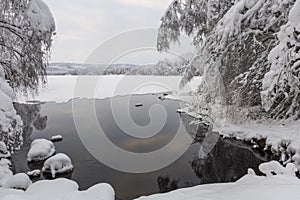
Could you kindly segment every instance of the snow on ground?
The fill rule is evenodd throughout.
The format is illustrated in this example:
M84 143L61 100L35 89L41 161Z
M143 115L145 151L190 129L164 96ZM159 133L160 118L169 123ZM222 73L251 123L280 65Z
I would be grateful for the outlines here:
M31 147L27 155L27 159L29 162L34 161L39 161L47 159L55 153L55 148L54 143L45 139L36 139L31 143Z
M78 191L79 185L73 181L62 178L52 180L44 180L36 182L28 187L28 188L25 192L20 190L0 188L0 194L1 200L42 200L40 199L47 200L84 200L114 200L115 195L114 190L110 185L106 184L98 184L91 187L85 191Z
M39 93L36 97L25 97L20 94L17 97L16 101L23 102L35 100L44 101L55 101L59 103L68 101L74 98L92 98L101 99L114 96L134 94L161 93L161 92L178 91L180 83L182 77L178 76L141 76L137 75L133 76L119 75L93 76L71 76L47 76L48 82L45 88L41 87L40 86ZM201 80L201 77L195 77L185 88L185 90L195 90ZM74 93L75 85L77 90L79 87L86 88ZM78 82L82 83L78 87ZM99 84L92 84L97 82Z
M14 175L9 178L5 183L3 186L3 188L17 189L26 190L32 183L32 182L28 176L28 175L24 173L20 173L15 175Z
M146 197L141 197L135 200L205 200L243 200L266 199L278 200L287 199L298 199L300 195L300 180L296 177L294 171L295 167L292 163L285 168L278 163L273 161L269 163L265 163L263 167L264 169L268 169L277 174L275 175L263 176L259 176L255 175L254 171L250 169L246 175L236 182L232 183L214 184L210 184L197 186L189 188L181 189L167 193L162 194L158 194Z
M73 170L73 166L70 158L66 155L62 153L60 153L51 157L46 160L42 169L43 172L46 172L51 173L52 177L55 178L55 175L58 174L67 173L72 171Z
M11 162L9 160L5 159L0 159L0 187L2 187L9 178L13 176L13 174L11 170L10 171Z

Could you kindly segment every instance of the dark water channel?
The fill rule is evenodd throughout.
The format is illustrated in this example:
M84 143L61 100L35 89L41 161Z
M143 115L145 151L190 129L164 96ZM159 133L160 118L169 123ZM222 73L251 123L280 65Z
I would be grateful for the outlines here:
M48 102L41 104L15 104L16 109L24 122L24 143L20 151L15 152L12 158L14 172L19 173L42 168L43 163L27 163L26 158L31 143L34 139L41 138L49 139L54 135L62 135L64 140L55 143L56 153L65 153L71 158L74 166L74 172L63 176L76 181L82 190L100 182L107 182L115 188L117 199L132 199L139 196L168 191L174 189L207 183L226 182L235 181L245 174L249 167L256 169L263 159L246 146L238 144L231 140L224 140L220 138L206 158L197 158L201 143L191 143L183 155L177 160L168 166L154 172L142 173L127 173L118 171L105 165L93 157L83 144L77 132L73 117L73 112L80 116L81 122L87 134L98 131L96 125L91 122L91 116L86 107L94 106L99 123L106 135L112 143L127 151L138 153L144 153L154 151L163 147L172 141L176 134L185 134L178 131L181 121L192 138L200 128L190 124L193 118L176 112L180 105L177 101L159 99L156 94L142 95L131 96L129 102L127 97L117 97L100 100L76 99L76 111L72 107L72 101L65 103ZM125 134L115 121L112 109L112 98L115 114L119 113L122 121L124 107L128 108L132 120L141 127L146 126L150 123L149 109L154 105L160 105L165 110L166 118L164 125L157 135L143 139ZM152 117L159 119L163 113L158 109L152 109ZM112 160L122 159L117 155L111 155ZM33 180L34 181L47 178L42 176ZM137 166L141 163L133 163Z

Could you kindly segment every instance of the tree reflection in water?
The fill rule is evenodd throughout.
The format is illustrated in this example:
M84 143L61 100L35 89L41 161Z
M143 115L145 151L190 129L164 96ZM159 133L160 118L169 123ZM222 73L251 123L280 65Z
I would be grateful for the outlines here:
M14 105L18 115L20 116L23 122L23 143L30 143L32 142L30 138L31 135L34 129L39 130L39 131L43 130L47 127L47 123L48 117L44 116L40 113L41 109L41 103L23 104L15 103Z

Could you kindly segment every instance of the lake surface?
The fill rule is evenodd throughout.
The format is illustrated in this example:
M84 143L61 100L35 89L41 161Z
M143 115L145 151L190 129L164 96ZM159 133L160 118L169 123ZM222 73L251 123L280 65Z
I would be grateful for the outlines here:
M99 123L106 135L113 144L129 152L146 153L160 149L171 142L177 134L186 134L178 132L180 123L184 125L191 138L201 130L190 123L193 119L188 116L177 113L176 110L181 106L178 101L170 100L161 100L158 94L142 95L122 96L99 100L77 99L64 103L47 102L42 104L15 104L16 109L24 122L24 132L23 137L24 143L20 151L15 152L12 158L14 174L42 168L43 163L27 163L26 157L32 141L39 138L50 139L52 135L63 135L63 141L55 143L56 153L65 153L71 158L74 166L74 171L70 174L62 176L76 181L82 190L100 182L105 182L111 184L116 192L117 199L132 199L139 196L162 192L166 192L174 189L207 183L226 182L235 181L244 175L249 167L253 168L257 171L258 165L266 160L260 157L249 148L230 140L219 139L210 153L204 158L198 158L198 153L202 142L191 143L183 155L173 163L157 171L145 173L127 173L118 171L107 166L96 159L83 144L77 132L73 116L74 112L79 116L84 129L88 133L97 132L97 124L91 123L91 115L87 108L93 105ZM162 114L162 107L166 115L164 125L156 135L144 139L131 136L125 133L115 121L116 116L127 125L128 120L124 109L128 109L133 122L142 127L154 123L155 130L155 119L161 120ZM111 155L111 159L117 161L121 158L117 155ZM47 177L42 176L33 180L46 179ZM152 109L154 105L160 108ZM133 163L137 166L141 163ZM76 105L76 110L72 106Z

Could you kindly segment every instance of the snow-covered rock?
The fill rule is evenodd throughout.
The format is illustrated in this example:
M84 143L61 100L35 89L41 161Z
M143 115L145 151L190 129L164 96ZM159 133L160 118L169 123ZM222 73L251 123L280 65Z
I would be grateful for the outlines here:
M41 172L40 170L34 170L27 172L27 175L30 177L35 177L40 176Z
M7 148L5 143L1 141L0 142L0 159L3 158L7 158L11 157L11 155Z
M26 190L32 183L32 182L28 176L28 175L24 173L20 173L11 177L7 180L3 186L5 188L17 189Z
M42 200L40 199L47 200L115 200L115 193L113 188L108 184L103 183L95 185L87 190L85 191L78 191L79 187L77 183L73 181L62 178L52 180L46 180L38 181L33 184L24 192L19 192L15 190L0 189L1 200Z
M54 179L56 174L61 174L70 172L73 170L73 166L70 158L66 155L62 153L59 153L50 158L46 160L42 169L42 171L48 173L46 172L51 173L51 174Z
M47 159L55 153L55 148L54 143L45 139L36 139L31 143L31 147L27 155L27 159L29 162L34 161L39 161Z
M3 186L8 179L13 176L13 174L11 170L10 171L11 162L9 160L5 159L0 159L0 187Z
M62 135L54 135L56 136L52 136L51 139L52 142L60 141L64 140L63 139Z

